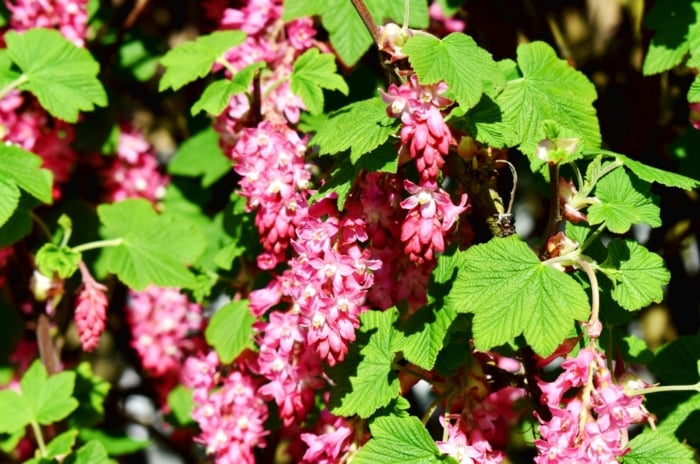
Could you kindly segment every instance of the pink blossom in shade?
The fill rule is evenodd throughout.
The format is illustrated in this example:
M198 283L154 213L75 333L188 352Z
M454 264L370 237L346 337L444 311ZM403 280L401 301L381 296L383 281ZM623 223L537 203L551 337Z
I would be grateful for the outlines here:
M302 464L332 464L344 462L344 457L355 448L353 441L355 434L354 430L350 423L343 417L337 417L324 410L321 414L320 424L315 428L320 429L317 433L301 433L300 438L308 447L305 452L302 459Z
M465 30L466 24L463 20L457 19L453 17L446 17L441 7L439 2L435 1L429 6L429 15L431 20L430 29L431 32L437 35L446 35L452 32L462 32Z
M5 0L5 4L10 12L9 24L12 29L18 31L23 31L35 28L52 28L57 29L68 39L80 47L84 47L87 31L87 0Z
M212 350L205 354L199 353L191 355L186 358L180 373L180 379L183 385L192 390L194 402L200 404L205 402L210 390L216 386L220 379L220 375L218 371L219 364L219 360L216 352Z
M444 237L453 226L460 214L467 210L466 203L466 194L462 195L460 204L454 205L446 192L439 188L423 187L417 185L408 180L404 180L404 187L411 195L401 202L400 206L408 211L401 228L401 240L404 244L404 251L411 259L419 264L436 259L434 254L444 251L445 247Z
M313 39L316 34L316 30L313 26L313 20L310 18L300 18L290 21L286 26L286 30L288 39L291 46L298 50L303 51L311 48L314 44Z
M442 416L440 421L447 430L447 439L435 442L438 448L441 452L452 457L461 464L496 464L502 462L504 457L502 452L492 450L491 446L488 441L481 439L474 440L469 438L465 425L459 417L454 422L445 420Z
M106 314L106 310L108 302L106 294L107 288L94 280L83 262L79 264L82 276L82 287L78 295L74 318L82 347L85 352L93 351L98 345L100 337L105 328Z
M192 414L201 431L196 440L206 446L206 451L214 457L216 463L235 464L255 464L254 449L265 447L265 437L268 433L264 425L269 413L265 402L257 393L257 382L245 372L234 370L201 401L196 401Z
M700 130L700 102L689 103L689 121L695 129Z
M310 176L307 166L304 161L305 143L296 132L285 125L278 125L264 121L258 127L244 130L231 153L234 163L234 169L242 178L239 183L240 194L246 198L249 211L257 210L255 220L266 255L264 260L258 260L263 269L271 269L279 262L285 259L286 252L296 227L305 213Z
M5 269L7 265L8 259L14 254L13 247L7 247L5 248L0 248L0 287L4 286L5 276Z
M169 373L178 371L186 355L196 347L196 341L190 336L203 328L202 307L189 301L186 296L175 289L150 286L139 292L130 290L127 306L127 317L132 333L132 345L139 355L145 370L155 377L161 377Z
M71 146L74 139L74 130L73 126L51 117L38 103L33 97L22 94L17 91L12 91L0 101L0 139L5 142L13 143L42 157L42 167L50 170L54 177L54 188L53 195L54 199L60 198L60 186L69 180L77 160L77 155Z
M97 160L101 165L100 170L106 192L107 201L120 201L127 198L144 198L155 204L163 198L169 178L163 171L153 148L140 131L128 124L122 124L120 132L116 156L114 157Z

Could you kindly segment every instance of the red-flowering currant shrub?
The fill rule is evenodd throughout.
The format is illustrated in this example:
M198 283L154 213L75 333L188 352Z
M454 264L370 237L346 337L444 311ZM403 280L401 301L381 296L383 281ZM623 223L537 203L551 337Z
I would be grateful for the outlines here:
M700 122L700 0L636 2L471 2L455 0L208 0L197 2L61 0L5 1L0 9L0 369L0 463L157 463L278 464L503 463L680 464L697 462L700 439L700 318L697 297Z

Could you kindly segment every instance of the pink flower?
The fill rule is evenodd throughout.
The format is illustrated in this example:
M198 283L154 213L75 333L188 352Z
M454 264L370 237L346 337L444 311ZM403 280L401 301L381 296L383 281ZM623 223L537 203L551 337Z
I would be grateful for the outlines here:
M92 351L97 347L101 335L105 328L106 313L106 309L108 302L106 295L106 287L100 284L93 279L84 263L80 262L79 266L81 271L83 284L78 296L78 303L75 310L74 318L83 350L87 352Z

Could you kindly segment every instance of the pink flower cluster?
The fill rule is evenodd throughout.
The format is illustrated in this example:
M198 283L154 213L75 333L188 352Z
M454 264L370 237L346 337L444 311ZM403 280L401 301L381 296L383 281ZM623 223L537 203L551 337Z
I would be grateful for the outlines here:
M512 373L517 372L522 367L517 360L492 353L473 351L474 360L468 369L461 369L445 384L453 393L450 411L441 419L447 433L447 439L437 442L438 448L456 459L462 464L493 464L502 462L505 456L504 451L509 443L511 429L523 417L524 409L517 407L518 403L526 394L524 389L511 386L504 386L494 389L494 384L484 370L484 366L488 366ZM440 392L444 385L437 384Z
M196 440L205 445L207 453L213 455L217 464L256 464L254 449L264 447L267 433L264 424L268 416L267 406L258 393L258 385L254 379L246 373L244 368L230 371L229 375L221 376L218 372L219 362L214 351L205 356L194 356L187 359L183 373L183 384L192 390L195 404L192 415L199 425L201 431Z
M290 123L294 124L299 121L300 113L305 107L300 97L290 91L290 77L295 59L299 54L313 46L327 48L313 39L316 33L311 18L300 18L286 23L282 22L282 0L252 0L240 9L224 8L221 13L219 24L220 29L242 30L248 34L244 42L228 51L225 56L234 71L238 71L246 66L256 62L265 62L268 70L260 75L260 112L263 119L278 124ZM222 135L221 139L224 150L228 151L235 142L251 108L249 99L244 95L237 95L230 100L228 108L217 119L216 128Z
M120 201L127 198L144 198L155 204L162 199L169 179L167 175L163 174L154 149L139 130L127 124L121 124L116 156L98 160L105 164L100 169L106 191L106 200L112 202Z
M309 446L302 458L302 464L333 464L344 462L342 458L350 453L357 446L354 446L355 432L347 419L333 415L326 410L323 410L317 428L320 429L319 433L301 433L300 438Z
M616 461L630 450L626 446L628 439L628 427L632 424L644 422L648 419L648 414L642 404L643 396L628 396L622 386L615 384L605 362L604 355L595 349L582 349L575 358L567 358L562 364L563 372L552 383L538 382L544 395L542 399L553 415L548 422L539 417L539 433L541 438L534 442L540 454L534 460L539 464L561 463L594 464L606 464Z
M242 178L239 184L241 195L247 199L247 207L249 211L257 209L255 220L265 252L258 257L258 266L262 269L271 269L286 259L286 252L291 238L305 213L310 174L304 161L306 146L295 131L284 125L263 121L255 128L245 129L233 149L231 156L235 163L234 169Z
M75 309L74 318L83 350L87 352L92 351L97 347L101 335L105 328L106 316L106 310L108 303L106 292L107 288L103 285L96 282L87 269L82 261L79 266L81 271L83 284L77 299L78 303Z
M441 96L447 88L446 84L442 82L425 86L419 83L417 75L412 74L407 82L399 86L391 84L386 92L382 92L382 98L388 104L387 113L392 117L399 117L402 122L402 127L400 132L402 145L400 153L404 158L408 156L416 161L416 166L419 172L421 185L436 185L441 167L444 165L444 156L448 153L449 147L456 144L455 140L445 122L441 111L452 103L448 98Z
M87 30L87 0L5 0L5 4L10 12L9 24L12 29L19 32L34 28L56 28L68 39L80 47L84 46Z
M139 355L145 370L155 378L178 372L186 355L194 351L198 341L191 336L203 328L202 307L189 301L186 296L175 289L150 286L141 292L130 290L127 306L127 316L133 336L132 345Z
M51 117L32 96L22 94L18 91L12 91L0 101L0 136L2 141L12 143L24 149L40 156L43 160L42 167L49 169L54 174L54 198L60 198L60 185L68 181L77 160L77 154L71 146L74 138L74 129L72 125Z

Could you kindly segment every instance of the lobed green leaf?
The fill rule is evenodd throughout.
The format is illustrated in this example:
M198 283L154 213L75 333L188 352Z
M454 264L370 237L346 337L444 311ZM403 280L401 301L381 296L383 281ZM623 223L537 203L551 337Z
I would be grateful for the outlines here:
M692 464L697 462L693 450L676 439L650 429L647 429L628 442L627 446L631 449L629 453L623 456L622 462L625 464L665 464L669 463L680 464Z
M205 334L206 339L209 344L214 347L219 357L223 363L230 363L246 348L253 348L253 333L252 326L256 319L250 312L248 308L248 300L239 300L228 303L216 311L209 322Z
M206 239L197 227L179 217L165 214L158 215L149 202L143 199L128 199L117 203L98 205L98 215L102 224L101 234L104 239L121 239L119 246L105 247L97 261L98 269L116 274L126 285L136 290L144 290L150 283L165 287L176 287L193 288L197 283L195 277L185 266L193 262L200 256L206 245Z
M570 331L575 321L587 320L590 310L588 297L582 287L570 276L540 262L536 254L516 235L501 239L496 238L484 244L474 246L462 253L461 265L457 270L457 276L446 298L446 304L455 311L474 313L473 328L474 342L477 349L486 350L509 342L522 333L527 341L539 355L546 356L553 352Z
M236 30L229 30L225 31L216 31L210 34L200 36L196 40L183 43L167 52L159 62L166 68L159 82L159 91L163 91L169 88L176 90L193 81L209 74L215 61L223 56L227 50L242 43L247 36L244 32Z
M480 100L486 84L496 88L502 88L506 83L498 65L487 51L479 47L473 39L467 35L454 32L442 39L427 35L413 35L402 48L402 52L408 55L409 60L419 78L420 84L431 84L444 81L460 106L466 109L474 107Z
M171 174L196 177L202 176L201 183L202 187L209 187L226 174L231 171L232 162L224 154L219 144L219 134L211 127L210 127L197 133L188 139L180 146L175 155L168 164L168 170Z
M5 36L9 56L26 77L26 82L20 88L32 92L47 111L57 118L70 122L77 122L80 111L91 111L97 106L107 106L107 95L97 76L100 66L87 50L77 46L67 39L58 30L38 28L26 31L21 34L10 30Z

